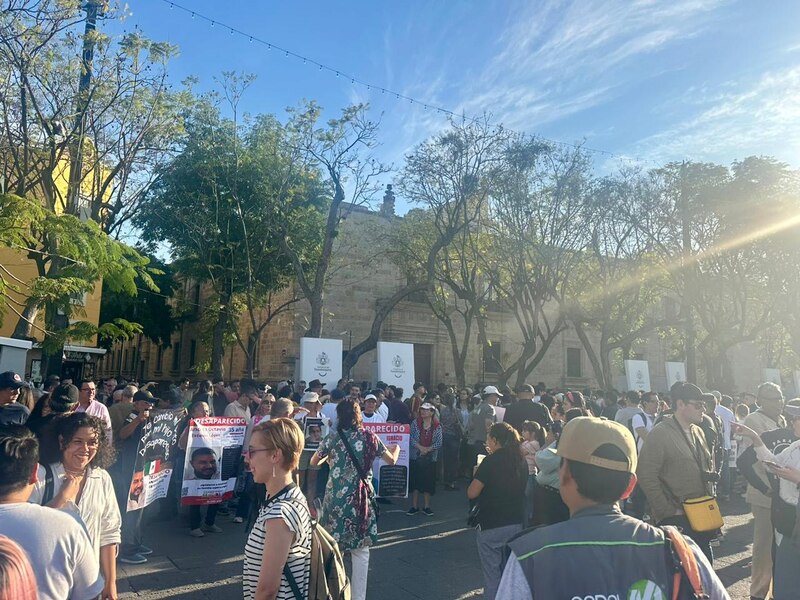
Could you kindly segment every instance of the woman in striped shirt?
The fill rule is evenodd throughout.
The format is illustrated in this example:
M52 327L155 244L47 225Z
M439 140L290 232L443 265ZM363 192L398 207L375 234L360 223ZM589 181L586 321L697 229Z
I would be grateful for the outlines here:
M300 600L307 597L310 571L312 528L310 517L304 495L294 484L292 474L298 465L299 457L304 445L304 437L300 428L292 419L276 418L260 424L253 429L245 457L246 462L255 482L266 484L267 498L249 535L245 550L243 577L244 600ZM285 566L291 575L290 582Z

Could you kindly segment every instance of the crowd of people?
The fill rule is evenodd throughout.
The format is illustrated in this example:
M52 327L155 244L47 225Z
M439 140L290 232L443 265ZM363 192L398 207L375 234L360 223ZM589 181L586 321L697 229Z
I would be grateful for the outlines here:
M569 596L585 597L600 582L622 598L638 580L647 580L667 594L677 583L668 571L670 548L684 547L670 533L679 530L690 538L687 546L710 598L728 598L713 570L713 549L723 534L720 505L744 489L754 515L751 598L782 600L796 597L800 576L800 528L796 526L800 480L800 399L785 401L780 386L765 382L754 395L729 396L677 382L667 394L548 389L543 383L511 390L490 385L459 389L440 384L434 391L417 382L408 396L396 386L341 380L329 390L322 381L282 382L273 387L247 379L233 382L181 380L167 387L116 380L74 382L51 377L38 389L10 371L0 377L0 573L16 565L18 598L116 598L116 563L144 564L153 550L142 543L142 510L128 510L141 490L132 476L141 429L157 410L181 411L175 465L183 465L191 420L211 416L242 417L248 422L236 501L187 508L187 534L196 538L221 531L216 515L233 514L232 522L249 530L243 569L244 598L303 598L310 583L312 531L315 518L351 558L352 598L365 599L371 549L378 541L378 509L370 469L376 457L394 465L400 448L386 446L364 423L398 423L410 426L408 516L433 516L435 490L456 491L462 479L469 504L469 524L475 527L486 598L557 597L549 592L569 586ZM158 510L170 519L180 510L180 475L176 474ZM576 560L588 567L572 582L563 568ZM196 473L216 456L189 456ZM698 506L719 518L698 519Z

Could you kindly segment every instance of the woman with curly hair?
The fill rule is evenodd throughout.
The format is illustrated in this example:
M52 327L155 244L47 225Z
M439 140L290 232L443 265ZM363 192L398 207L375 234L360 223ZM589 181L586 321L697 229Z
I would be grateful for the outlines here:
M37 482L28 502L44 505L73 513L82 519L98 557L105 583L101 599L116 599L116 559L117 547L121 540L121 518L111 478L106 470L114 461L114 451L105 433L104 423L99 418L82 413L75 413L62 419L58 424L58 442L61 452L60 461L39 466Z
M377 517L370 501L372 494L371 470L375 458L381 458L388 464L395 464L399 455L399 446L387 448L373 432L363 427L359 404L346 398L337 404L336 411L338 420L336 429L331 431L322 441L309 463L313 466L329 461L330 465L330 476L327 483L320 522L336 540L341 550L349 552L352 560L352 600L365 600L366 594L370 547L377 542ZM361 479L362 472L367 479Z

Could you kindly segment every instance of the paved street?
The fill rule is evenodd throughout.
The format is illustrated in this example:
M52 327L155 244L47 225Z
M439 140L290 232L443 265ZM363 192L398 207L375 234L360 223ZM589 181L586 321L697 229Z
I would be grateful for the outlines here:
M481 598L482 580L475 542L475 532L464 527L466 504L464 493L460 492L439 492L434 498L435 517L404 515L407 505L403 500L382 507L380 544L372 552L368 597L383 600L418 599L452 599ZM187 535L188 527L176 522L151 521L145 528L145 543L156 551L146 565L132 567L121 565L119 590L123 599L225 599L241 597L241 565L244 542L244 527L231 522L229 517L219 517L217 522L225 531L220 534L207 534L205 538L195 539ZM751 518L743 501L737 499L724 506L726 513L726 535L716 551L718 572L735 600L746 600L749 596L749 546L752 533Z

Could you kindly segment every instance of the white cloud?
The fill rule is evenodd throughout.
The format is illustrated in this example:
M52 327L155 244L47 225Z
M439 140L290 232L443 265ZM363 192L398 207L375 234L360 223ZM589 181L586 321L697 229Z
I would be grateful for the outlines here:
M685 158L696 160L711 160L725 163L753 154L772 153L779 159L796 165L800 165L800 104L795 100L800 94L800 66L766 73L755 82L745 81L728 82L724 87L730 91L707 98L707 102L695 115L668 129L634 143L634 152L660 162Z

